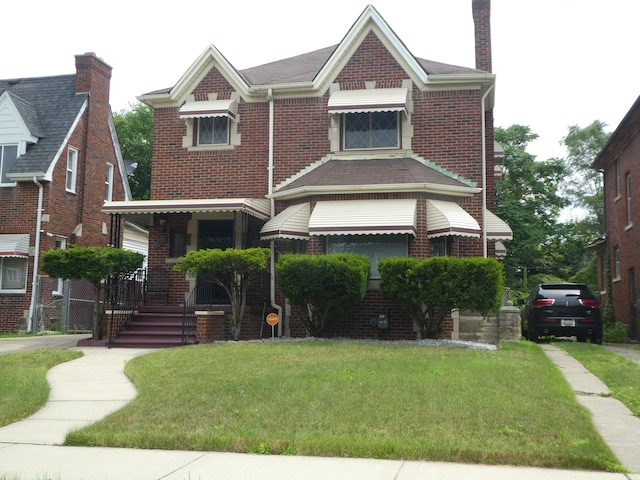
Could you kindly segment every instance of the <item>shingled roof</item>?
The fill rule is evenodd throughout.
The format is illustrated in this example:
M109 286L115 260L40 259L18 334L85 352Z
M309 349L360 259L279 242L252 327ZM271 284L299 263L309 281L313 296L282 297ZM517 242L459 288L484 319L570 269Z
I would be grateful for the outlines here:
M40 138L36 144L30 144L25 155L19 157L10 173L25 173L46 172L51 164L81 111L84 104L88 97L87 93L75 94L75 75L56 76L0 80L0 96L8 91L15 106L31 133Z
M463 189L472 189L476 186L467 181L443 170L435 165L431 166L424 162L413 158L404 157L400 158L348 159L332 159L325 162L320 162L315 166L276 188L276 195L281 196L289 192L319 188L336 187L336 191L343 187L355 187L359 189L368 186L372 188L388 185L437 185L442 188Z

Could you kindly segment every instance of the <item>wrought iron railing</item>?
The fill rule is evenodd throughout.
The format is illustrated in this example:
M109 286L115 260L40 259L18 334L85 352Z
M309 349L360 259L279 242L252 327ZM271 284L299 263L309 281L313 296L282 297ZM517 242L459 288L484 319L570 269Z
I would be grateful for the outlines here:
M182 337L181 344L186 345L190 337L195 337L196 331L197 319L195 313L197 305L196 303L197 293L197 288L193 288L189 293L185 295L182 326Z
M129 322L133 314L144 302L144 296L146 271L142 269L125 276L109 277L106 282L104 293L104 304L109 306L110 310L105 312L108 320L108 347L110 347L115 338Z

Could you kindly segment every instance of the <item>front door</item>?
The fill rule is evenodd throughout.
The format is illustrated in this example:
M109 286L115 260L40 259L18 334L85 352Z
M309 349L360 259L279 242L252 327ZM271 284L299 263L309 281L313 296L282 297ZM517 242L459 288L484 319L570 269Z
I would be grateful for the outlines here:
M198 249L224 249L234 247L234 220L200 220L198 223ZM226 292L220 286L198 278L196 288L196 303L200 305L225 304L229 304L229 298Z

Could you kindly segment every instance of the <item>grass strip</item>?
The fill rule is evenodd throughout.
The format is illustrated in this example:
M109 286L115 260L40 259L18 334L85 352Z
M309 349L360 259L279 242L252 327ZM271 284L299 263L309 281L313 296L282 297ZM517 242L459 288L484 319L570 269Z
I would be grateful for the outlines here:
M558 342L554 344L563 349L582 364L588 370L596 376L609 388L611 395L629 408L635 416L640 416L640 366L598 345L587 343Z
M0 427L22 419L34 413L46 403L50 390L49 386L46 380L46 372L53 366L82 356L82 352L60 349L42 349L32 351L0 355Z
M621 470L619 463L599 436L588 415L558 371L538 347L528 342L508 344L493 352L455 348L326 341L266 342L208 344L158 351L130 360L125 370L140 392L131 404L98 423L67 435L66 445L96 445L122 447L396 459L429 460L604 470Z

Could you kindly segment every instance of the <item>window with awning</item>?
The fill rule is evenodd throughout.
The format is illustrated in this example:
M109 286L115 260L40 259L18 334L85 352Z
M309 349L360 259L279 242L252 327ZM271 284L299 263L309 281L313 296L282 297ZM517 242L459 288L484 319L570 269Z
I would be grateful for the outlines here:
M0 236L0 293L22 293L26 292L27 272L30 238L29 234L4 234Z
M261 228L260 234L261 240L269 240L277 238L285 238L297 240L305 240L309 239L309 232L310 204L307 202L301 204L293 205L288 207L270 220Z
M314 208L309 220L309 235L372 235L395 234L410 234L415 236L417 231L416 221L417 217L417 199L392 199L390 200L355 200L333 201L319 201Z
M457 203L437 200L427 200L427 238L434 238L444 236L453 236L479 238L481 234L481 229L477 221Z

